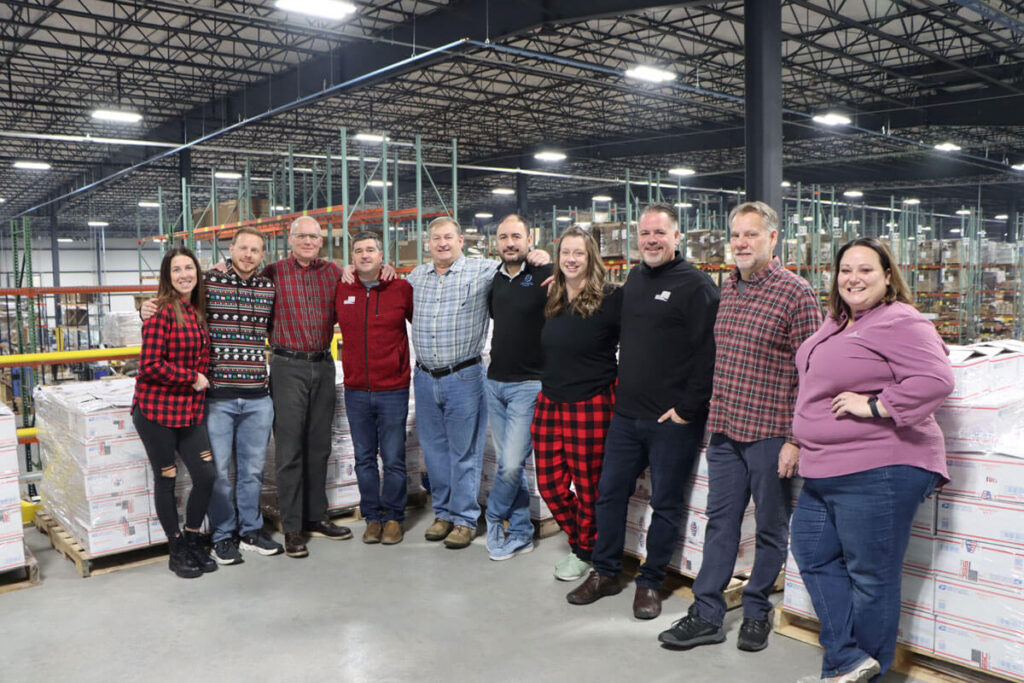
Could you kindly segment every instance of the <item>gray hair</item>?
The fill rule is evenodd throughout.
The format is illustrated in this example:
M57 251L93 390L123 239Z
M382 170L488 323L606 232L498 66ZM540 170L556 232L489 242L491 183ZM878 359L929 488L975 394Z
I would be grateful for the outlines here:
M760 215L763 225L769 232L778 230L779 226L779 217L777 212L766 203L759 201L748 201L735 206L731 211L728 217L728 222L730 226L735 218L740 215L748 213L756 213Z
M442 216L432 220L428 225L428 234L436 227L446 224L450 224L455 227L457 234L461 235L462 231L460 223L453 217L449 216Z

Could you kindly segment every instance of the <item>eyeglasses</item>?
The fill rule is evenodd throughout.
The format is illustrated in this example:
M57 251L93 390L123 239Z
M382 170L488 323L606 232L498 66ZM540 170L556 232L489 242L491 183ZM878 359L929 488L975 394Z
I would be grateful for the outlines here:
M294 233L290 236L297 240L309 240L313 241L318 240L322 238L322 234L318 233Z

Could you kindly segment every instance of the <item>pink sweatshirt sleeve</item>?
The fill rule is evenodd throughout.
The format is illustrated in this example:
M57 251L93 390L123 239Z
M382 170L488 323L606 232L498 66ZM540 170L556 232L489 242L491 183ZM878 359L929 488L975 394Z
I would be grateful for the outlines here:
M894 375L895 383L879 393L879 399L888 411L897 426L902 427L917 424L932 415L954 388L953 376L947 350L931 322L916 313L891 321L880 330L879 345L875 350L886 359Z

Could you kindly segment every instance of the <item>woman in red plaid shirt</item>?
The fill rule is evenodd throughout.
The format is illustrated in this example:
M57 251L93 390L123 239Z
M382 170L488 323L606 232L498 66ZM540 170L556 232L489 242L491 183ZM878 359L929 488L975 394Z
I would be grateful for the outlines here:
M216 474L204 419L205 391L209 384L205 375L209 366L210 342L206 324L206 296L198 260L188 248L178 247L167 252L162 261L156 302L159 310L143 324L143 340L132 410L133 422L144 445L154 473L154 499L156 510L170 546L169 569L182 578L194 578L216 569L216 563L208 557L200 542L199 530L207 511ZM176 452L188 469L193 485L187 504L184 536L180 530L175 496Z
M541 339L544 357L542 388L535 410L531 431L535 452L538 489L560 527L568 536L571 552L555 565L555 578L570 582L582 577L588 570L597 533L595 511L604 452L604 442L613 410L622 299L621 289L604 282L605 271L596 242L590 234L576 225L563 232L558 244L558 264L548 296Z

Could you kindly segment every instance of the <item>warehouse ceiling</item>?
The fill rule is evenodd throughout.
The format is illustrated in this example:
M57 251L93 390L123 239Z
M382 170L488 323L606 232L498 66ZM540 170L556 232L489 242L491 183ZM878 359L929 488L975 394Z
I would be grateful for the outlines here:
M698 172L684 181L689 188L735 189L743 186L744 49L743 2L679 2L660 7L620 0L360 0L351 19L331 22L277 10L272 0L241 2L214 0L14 0L0 4L0 221L34 208L34 221L56 214L60 233L86 231L87 220L108 221L110 233L153 232L153 212L135 208L139 200L154 200L160 187L168 214L176 212L182 167L192 166L193 205L209 201L211 169L249 171L256 196L274 187L283 203L281 167L290 148L297 166L318 171L296 174L297 196L310 195L330 151L334 158L334 203L341 202L337 165L342 127L349 134L349 157L363 156L371 173L381 146L352 141L355 132L388 132L390 161L399 158L398 204L413 207L412 141L420 135L429 169L427 205L451 205L452 139L457 140L459 210L505 209L490 192L495 186L516 187L516 177L493 168L537 170L525 180L532 208L585 204L596 190L623 199L622 177L659 179L675 187L667 169L684 165ZM986 215L1016 210L1024 173L1010 168L1024 161L1024 3L1008 0L783 0L784 178L791 182L864 191L867 203L880 206L913 194L927 211L948 212L980 201ZM623 77L624 70L646 62L678 74L672 85L649 85ZM136 110L143 118L135 124L97 122L90 114L96 108ZM842 110L853 120L850 126L824 127L809 118L826 110ZM567 160L549 165L533 160L534 151L550 148L565 152ZM48 161L48 172L14 169L15 160ZM231 196L236 186L219 181L218 197ZM952 142L961 150L941 153L934 145ZM175 148L192 142L185 161ZM353 193L359 164L351 163Z

